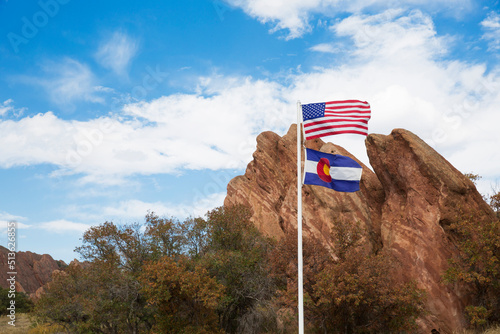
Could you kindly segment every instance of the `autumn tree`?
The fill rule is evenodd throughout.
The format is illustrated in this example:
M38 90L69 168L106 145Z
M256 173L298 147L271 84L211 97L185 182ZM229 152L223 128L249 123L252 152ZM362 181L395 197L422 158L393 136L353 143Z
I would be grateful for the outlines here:
M151 213L146 214L145 224L132 224L120 226L108 222L92 227L83 234L81 246L76 250L86 262L81 266L71 266L64 272L56 276L37 304L35 313L39 320L64 326L68 331L78 333L137 333L150 331L176 333L217 333L221 330L229 333L266 331L275 324L274 315L268 306L275 292L274 280L269 274L269 255L274 245L270 239L262 236L250 221L250 214L247 208L236 206L231 208L221 207L209 212L205 218L189 218L181 222L172 218L163 218Z
M84 233L82 240L82 246L75 248L86 262L84 265L70 266L63 272L55 277L52 282L46 289L40 300L36 304L35 315L43 321L62 325L71 332L78 333L136 333L149 331L154 324L153 309L149 304L143 293L139 277L145 262L157 256L155 252L162 252L152 248L152 244L156 241L152 236L144 233L140 224L118 226L110 222L106 222L100 225L92 227ZM161 222L157 222L159 226L163 226Z
M480 175L472 173L473 172L467 172L469 173L465 173L464 176L471 180L474 184L475 185L477 185L477 181L479 181L482 177Z
M496 323L500 322L500 279L500 222L496 219L478 219L475 214L468 215L460 214L455 222L449 226L456 237L459 255L449 260L450 266L444 275L445 281L449 283L460 282L472 287L474 292L474 299L471 304L467 306L466 311L471 326L479 327L489 323Z
M147 263L141 276L144 291L150 304L154 306L156 310L155 315L156 323L153 331L160 333L221 333L218 323L218 319L216 310L222 296L224 287L213 278L209 276L206 270L199 266L192 267L187 258L183 257L177 261L167 255L159 260Z
M335 220L332 236L333 246L331 252L318 240L305 237L303 241L305 325L308 331L312 333L376 333L405 331L414 329L416 318L423 313L423 292L412 283L406 284L396 282L391 275L395 266L394 260L389 255L375 254L362 242L362 230L360 224ZM288 327L284 328L285 332L296 331L297 287L297 233L291 232L279 244L273 256L273 273L278 279L281 294L279 299L283 308L287 309L289 314L293 312L295 316L293 323L288 319Z
M493 195L490 196L490 205L497 215L497 216L500 220L500 190Z
M275 326L275 321L269 321L269 316L274 316L269 307L269 303L276 291L274 281L270 274L270 265L268 259L273 246L273 241L262 235L250 221L251 214L247 207L240 206L216 208L208 213L206 223L209 238L200 261L207 269L225 288L225 294L218 309L221 327L228 333L257 332L264 332L266 326Z
M270 259L272 265L271 272L276 281L278 293L275 299L277 306L280 311L277 316L282 332L286 333L297 331L298 289L298 254L297 231L293 230L285 234L283 238L279 241L274 252L271 254ZM314 286L316 285L318 276L325 268L328 263L332 261L332 255L324 245L319 241L311 238L303 237L303 282L305 311L306 315L305 324L308 332L314 329L314 319L315 315L310 312L314 307L312 297L315 292Z
M68 332L75 333L137 333L148 330L151 326L152 316L142 307L146 303L138 293L139 289L136 281L115 266L108 263L101 262L97 263L72 264L63 272L58 272L53 275L53 279L46 288L40 299L36 302L34 313L39 320L46 323L62 325Z
M318 326L323 332L334 333L380 333L387 332L392 333L413 331L416 327L416 320L424 311L423 304L425 296L423 291L417 288L414 282L403 283L396 280L393 276L394 270L397 264L394 258L382 252L375 254L362 240L362 230L359 223L346 221L342 219L334 219L332 237L335 243L334 252L336 256L319 275L314 293L315 301L315 313L317 314Z

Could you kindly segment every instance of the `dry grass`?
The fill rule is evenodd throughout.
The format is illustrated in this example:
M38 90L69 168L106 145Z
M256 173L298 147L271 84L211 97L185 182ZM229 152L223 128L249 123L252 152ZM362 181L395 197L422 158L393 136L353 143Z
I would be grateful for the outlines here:
M47 334L64 333L63 328L58 326L52 326L45 324L41 324L32 329L32 322L27 314L16 314L16 319L15 326L10 326L7 322L11 320L5 316L2 316L0 323L0 334L27 334L25 333L34 334ZM500 334L500 326L494 326L484 331L480 331L466 330L454 333L457 334Z
M466 330L454 333L457 334L500 334L500 326L494 326L490 328L483 331Z
M16 317L15 326L9 325L8 322L11 321L7 316L3 316L1 317L0 326L0 332L1 334L6 333L6 334L15 333L24 334L28 333L29 329L31 325L31 322L27 314L16 314Z
M483 334L500 334L500 326L495 326L497 327L493 327L485 331Z
M62 334L66 333L63 328L57 325L41 324L42 325L37 325L36 327L29 330L28 334Z
M1 316L0 327L0 334L61 334L65 333L63 328L57 325L39 324L38 326L34 327L32 322L28 314L16 314L15 326L9 325L7 322L11 320L5 316Z

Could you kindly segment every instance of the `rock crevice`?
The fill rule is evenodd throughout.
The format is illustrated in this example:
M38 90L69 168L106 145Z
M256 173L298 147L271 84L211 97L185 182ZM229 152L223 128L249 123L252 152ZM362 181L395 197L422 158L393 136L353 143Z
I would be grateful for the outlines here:
M465 320L462 315L467 295L466 291L453 290L441 283L441 276L448 266L448 259L457 253L453 238L443 227L456 220L459 214L473 214L479 218L494 218L492 210L484 201L472 182L416 135L404 129L394 129L390 135L371 134L366 138L365 143L372 170L358 161L364 167L359 191L355 193L339 193L326 188L305 185L302 190L304 235L318 240L328 247L332 245L331 231L335 218L359 222L366 232L366 245L376 251L383 249L393 254L402 263L397 275L401 281L415 280L419 287L426 290L428 295L427 308L429 312L419 323L422 331L429 331L433 328L441 328L444 333L462 329ZM258 136L256 150L244 176L237 177L229 182L225 205L244 204L251 208L255 225L264 233L279 239L291 229L296 229L297 215L296 154L296 125L292 125L287 134L282 137L268 131ZM316 139L305 143L307 147L329 153L345 155L358 160L342 147Z

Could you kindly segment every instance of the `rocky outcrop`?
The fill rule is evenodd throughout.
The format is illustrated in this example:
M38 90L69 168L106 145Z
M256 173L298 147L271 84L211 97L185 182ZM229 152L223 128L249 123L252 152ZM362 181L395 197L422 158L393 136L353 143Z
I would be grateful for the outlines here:
M370 163L382 184L386 197L381 211L381 237L384 248L388 249L404 264L399 273L404 281L415 280L428 294L427 308L430 313L425 322L448 333L462 327L464 322L462 316L466 295L466 291L453 291L441 283L441 276L448 266L448 260L457 251L451 237L447 231L449 224L457 219L460 214L473 215L479 219L486 217L495 218L492 210L484 201L472 182L433 149L411 132L401 129L396 129L388 136L371 134L366 138L366 145Z
M16 289L19 292L23 292L29 295L35 294L36 291L51 280L51 276L54 271L66 266L66 264L62 261L57 261L47 254L41 255L27 251L28 252L16 252L15 257ZM13 271L8 269L8 255L9 251L7 248L0 246L0 261L1 265L0 274L0 285L4 288L8 288L7 273Z
M290 229L296 229L297 223L297 211L296 126L292 125L287 134L281 137L271 132L264 132L257 137L257 149L253 155L253 161L249 163L244 175L233 179L228 183L225 205L242 204L248 205L253 211L252 220L260 230L268 235L280 238ZM375 174L342 147L316 139L305 143L307 147L325 152L350 156L363 166L363 172L360 184L361 191L353 193L339 193L323 187L303 186L303 224L305 236L312 236L321 241L326 245L331 244L331 226L333 219L347 219L351 221L358 221L365 226L367 231L373 232L366 236L370 241L370 246L379 247L380 223L381 208L384 197L382 186Z
M415 280L419 287L427 291L427 309L429 313L419 322L422 332L429 332L434 328L440 328L442 333L450 333L464 326L463 309L467 298L467 292L455 286L453 290L441 283L441 276L448 266L447 260L457 252L447 226L461 213L493 218L493 212L483 200L472 182L417 136L406 130L396 129L389 136L372 134L367 137L365 142L372 170L363 165L363 172L359 191L355 193L339 193L326 188L306 185L302 188L304 236L313 236L328 246L332 243L330 230L335 219L358 221L366 228L365 244L374 249L383 249L392 253L402 263L397 276L402 281ZM262 133L257 139L257 149L243 176L239 176L230 181L224 205L246 204L253 210L252 220L262 232L280 239L289 229L297 229L296 145L296 126L292 125L287 134L281 137L271 132ZM318 140L306 141L307 147L330 153L346 155L357 160L341 147Z

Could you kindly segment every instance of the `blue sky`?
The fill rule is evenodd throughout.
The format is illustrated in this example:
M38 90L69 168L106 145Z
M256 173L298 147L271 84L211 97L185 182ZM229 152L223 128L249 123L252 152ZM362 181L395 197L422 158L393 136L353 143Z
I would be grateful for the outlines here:
M480 173L479 190L486 195L500 189L499 114L500 96L500 8L497 1L439 0L386 1L334 0L260 0L80 1L72 0L0 1L0 222L18 221L18 249L51 254L55 259L72 260L81 235L88 227L108 221L123 224L142 220L149 210L165 216L183 217L202 214L223 203L228 180L244 172L255 148L255 137L267 129L283 135L296 120L296 100L304 103L353 98L369 101L372 107L371 133L389 134L393 128L405 128L417 134L463 172ZM349 135L326 139L339 144L368 164L363 138ZM1 245L8 243L5 230Z

